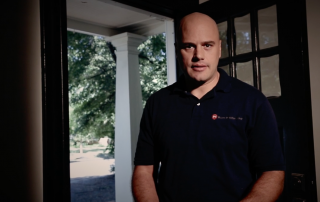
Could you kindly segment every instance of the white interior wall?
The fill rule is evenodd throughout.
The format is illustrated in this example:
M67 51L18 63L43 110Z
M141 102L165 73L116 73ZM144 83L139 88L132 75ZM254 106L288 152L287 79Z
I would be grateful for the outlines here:
M315 155L316 173L317 189L318 199L320 195L320 89L320 56L319 58L320 52L320 25L319 27L320 21L320 0L306 0L308 35L309 60L310 73L311 93L312 109L313 125L314 143Z
M28 29L27 36L25 40L28 41L27 45L23 48L26 59L25 63L19 67L22 68L27 68L26 79L27 84L23 90L26 92L25 99L26 107L25 109L26 117L25 121L27 125L26 138L26 151L25 158L28 159L28 176L27 178L29 194L29 200L35 202L43 202L43 176L42 133L42 89L41 66L41 49L40 16L40 9L39 0L27 0L29 6L30 4L27 15L22 17L27 17L27 25Z
M1 180L0 201L8 201L39 202L43 201L42 154L42 98L41 93L42 89L41 82L40 15L40 10L39 0L18 0L2 2L3 10L0 15L1 32L0 33L2 41L0 50L1 66L0 90L1 94L0 105L0 122Z

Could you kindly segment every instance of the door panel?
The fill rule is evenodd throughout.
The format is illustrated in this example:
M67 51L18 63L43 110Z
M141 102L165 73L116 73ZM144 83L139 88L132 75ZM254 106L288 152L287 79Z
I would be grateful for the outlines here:
M198 11L206 14L212 17L218 23L224 23L220 26L225 29L225 22L228 22L228 43L223 47L228 47L229 55L234 57L221 59L219 65L225 69L229 64L231 76L237 77L238 68L246 64L251 60L253 61L252 72L248 72L246 76L243 71L238 75L238 79L246 79L254 75L254 86L263 91L268 98L273 108L278 122L279 132L286 162L286 170L285 189L279 201L291 201L303 199L307 201L316 201L317 197L316 190L312 123L311 110L309 72L307 52L307 48L305 6L305 1L301 0L296 0L292 1L288 4L278 1L271 2L266 0L260 0L253 3L248 0L241 1L233 0L219 1L221 2L210 1L200 5L193 11ZM247 39L250 34L252 39L252 53L240 52L244 53L238 56L232 49L237 50L237 46L249 43L243 40ZM251 14L251 34L248 28L248 14ZM242 34L242 37L237 37L231 38L231 34ZM279 60L279 68L275 63Z

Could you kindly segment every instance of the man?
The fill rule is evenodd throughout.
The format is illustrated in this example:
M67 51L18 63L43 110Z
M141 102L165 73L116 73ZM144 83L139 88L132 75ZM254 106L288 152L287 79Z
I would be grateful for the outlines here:
M135 168L133 176L133 193L136 201L141 202L183 202L194 201L205 202L209 201L224 202L248 201L263 202L275 201L282 192L284 177L284 164L274 115L267 99L255 88L228 76L223 70L216 68L221 54L221 43L216 23L209 16L199 13L192 13L181 20L179 38L175 44L177 57L184 74L176 83L159 91L150 97L145 107L140 127L140 131L135 160ZM260 177L255 181L257 172ZM159 170L159 161L161 165Z

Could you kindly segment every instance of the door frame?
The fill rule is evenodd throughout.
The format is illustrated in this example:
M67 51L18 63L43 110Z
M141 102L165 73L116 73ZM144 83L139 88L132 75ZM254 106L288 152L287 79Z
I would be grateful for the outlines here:
M41 51L42 89L42 111L43 129L42 133L43 143L43 199L45 202L50 201L57 201L70 202L70 171L69 148L69 116L68 93L68 71L67 48L67 15L66 0L57 0L53 1L39 0L40 4ZM173 18L176 11L175 6L180 4L183 1L185 5L195 6L197 0L177 0L167 1L163 3L138 0L116 0L117 2Z
M66 9L66 0L60 0L52 1L40 0L41 45L41 57L42 79L42 92L43 140L43 201L61 201L70 202L69 146L69 127L68 94L68 79L67 56L67 42Z

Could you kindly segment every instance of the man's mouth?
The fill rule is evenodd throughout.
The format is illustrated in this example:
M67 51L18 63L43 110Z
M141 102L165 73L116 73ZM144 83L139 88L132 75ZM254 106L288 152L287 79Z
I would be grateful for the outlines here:
M206 67L207 69L207 66L203 64L195 64L190 67L195 71L203 71Z

